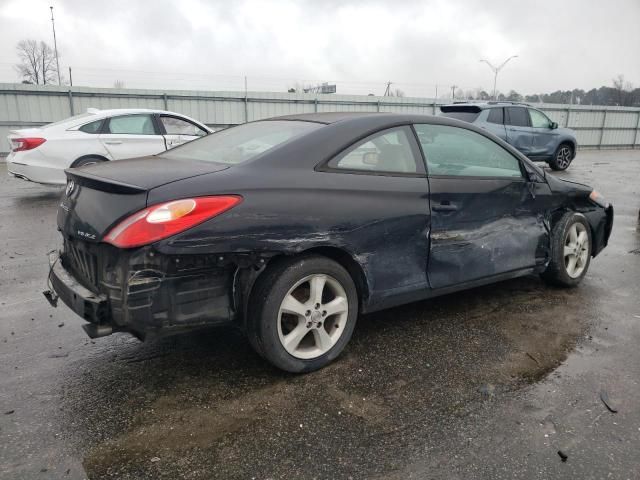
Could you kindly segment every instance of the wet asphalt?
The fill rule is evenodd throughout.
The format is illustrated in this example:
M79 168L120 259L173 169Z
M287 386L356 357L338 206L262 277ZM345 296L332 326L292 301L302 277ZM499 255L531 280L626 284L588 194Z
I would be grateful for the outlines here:
M123 333L91 341L80 327L83 322L63 305L51 309L40 292L45 288L47 252L59 246L54 214L61 190L7 177L5 164L0 164L0 479L164 478L207 479L351 478L400 479L538 478L627 479L640 477L640 151L582 152L562 177L591 184L616 206L616 219L609 247L591 263L589 272L580 288L565 290L547 287L534 275L361 317L350 345L337 363L311 375L285 375L261 361L235 329L219 329L141 343ZM617 413L608 410L602 396Z

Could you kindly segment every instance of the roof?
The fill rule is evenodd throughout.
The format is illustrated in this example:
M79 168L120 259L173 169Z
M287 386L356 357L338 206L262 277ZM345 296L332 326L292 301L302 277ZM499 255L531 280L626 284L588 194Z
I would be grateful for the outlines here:
M269 118L269 120L294 120L312 122L326 124L330 124L346 120L350 120L358 118L377 117L385 117L400 118L404 116L400 114L393 114L373 112L327 112L325 113L316 113L296 114Z
M468 101L459 101L452 104L443 105L442 104L440 108L454 109L458 107L473 107L479 111L483 109L499 107L511 105L514 106L532 106L529 104L524 102L506 101L486 101L482 102Z
M104 109L88 108L86 112L87 113L104 116L115 115L113 114L142 113L159 113L174 114L176 113L158 109L134 108L110 109ZM179 114L183 116L185 115Z

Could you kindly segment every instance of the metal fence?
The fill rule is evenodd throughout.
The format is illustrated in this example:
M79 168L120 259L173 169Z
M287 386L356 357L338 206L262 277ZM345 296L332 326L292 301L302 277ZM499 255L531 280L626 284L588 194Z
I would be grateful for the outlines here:
M0 83L0 154L8 152L9 146L6 139L9 130L39 126L80 113L91 107L103 109L120 108L144 108L163 109L185 114L201 121L212 127L222 127L274 116L301 113L337 111L355 111L388 112L420 114L438 114L440 104L446 104L448 100L421 98L257 92L171 91L103 88L40 86ZM640 108L571 105L535 104L560 126L575 129L580 148L640 148Z

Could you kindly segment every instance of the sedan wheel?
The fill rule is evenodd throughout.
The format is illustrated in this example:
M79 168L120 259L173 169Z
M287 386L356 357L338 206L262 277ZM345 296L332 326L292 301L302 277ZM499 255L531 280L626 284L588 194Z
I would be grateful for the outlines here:
M572 278L578 278L584 270L587 264L587 260L589 256L590 248L589 238L585 226L581 223L575 223L569 228L565 237L564 256L566 272Z
M316 274L304 278L291 288L281 303L278 319L278 333L280 341L287 352L296 358L307 359L316 358L328 352L337 342L343 333L349 310L346 292L337 280L330 276L321 274Z
M545 271L541 275L546 282L554 285L568 287L576 286L585 276L589 266L592 251L591 244L591 233L590 226L587 220L582 214L574 212L566 212L552 227L550 242L550 259Z
M314 255L305 255L301 257L276 260L259 278L252 292L247 320L247 333L249 340L258 353L281 369L292 372L309 372L325 366L337 357L346 346L354 329L358 312L358 294L352 277L341 265L328 258Z

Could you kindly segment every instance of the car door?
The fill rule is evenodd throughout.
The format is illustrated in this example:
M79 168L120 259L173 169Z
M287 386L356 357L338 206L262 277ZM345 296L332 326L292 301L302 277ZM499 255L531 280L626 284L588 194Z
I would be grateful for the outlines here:
M516 106L505 107L505 124L506 128L507 142L511 144L525 155L529 155L531 151L533 139L533 130L530 125L529 116L526 107Z
M553 128L553 123L545 114L538 110L529 108L528 111L533 132L533 139L530 157L548 157L554 154L556 146L556 139L557 133Z
M159 117L162 133L165 140L166 148L169 149L201 137L207 135L208 132L194 123L184 118L173 115L161 114Z
M166 150L164 139L160 133L152 114L129 114L108 118L99 137L101 142L107 150L113 160L125 159L157 154Z
M544 254L539 254L538 245L547 233L519 160L509 152L489 138L476 132L458 127L426 124L416 124L415 129L426 160L430 192L431 226L428 274L430 286L435 289L449 287L509 272L521 271L544 261Z
M428 185L423 161L411 126L402 126L379 131L359 141L332 159L322 171L332 173L325 179L332 193L323 202L324 208L332 210L331 216L342 216L340 223L348 232L338 235L346 245L356 246L370 281L370 293L373 304L391 305L404 295L417 295L429 291L426 273L430 216L428 202Z

